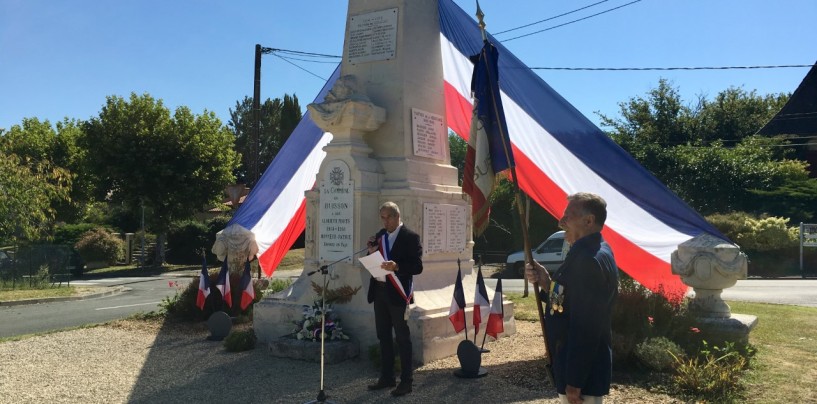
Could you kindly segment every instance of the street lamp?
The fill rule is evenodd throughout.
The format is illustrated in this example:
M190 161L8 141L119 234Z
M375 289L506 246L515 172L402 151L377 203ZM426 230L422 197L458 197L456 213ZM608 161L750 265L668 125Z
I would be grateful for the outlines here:
M260 127L260 106L261 58L262 54L272 54L273 48L262 47L260 44L255 44L255 51L254 78L253 113L253 132L251 138L251 147L250 151L251 157L251 165L250 169L252 177L251 176L253 188L259 179L259 149Z

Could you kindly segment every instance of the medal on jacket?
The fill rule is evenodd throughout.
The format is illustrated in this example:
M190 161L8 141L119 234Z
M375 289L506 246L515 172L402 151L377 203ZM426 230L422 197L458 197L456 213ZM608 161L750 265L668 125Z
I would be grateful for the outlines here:
M560 285L553 280L550 285L549 301L550 305L550 315L554 315L555 312L562 313L564 310L564 293L563 295L564 290L562 285Z

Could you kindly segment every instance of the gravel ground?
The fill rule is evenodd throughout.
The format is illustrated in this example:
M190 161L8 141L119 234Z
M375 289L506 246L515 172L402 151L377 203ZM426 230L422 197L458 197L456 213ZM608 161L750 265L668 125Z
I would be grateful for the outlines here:
M226 352L220 342L206 341L208 333L204 325L176 325L125 320L103 326L60 332L0 344L0 403L157 403L304 403L315 399L320 388L320 368L318 364L272 357L262 348L240 353ZM518 321L516 335L485 344L492 352L483 354L481 363L488 371L487 376L477 379L459 379L452 374L460 366L456 356L436 361L418 368L415 373L414 392L407 396L392 399L388 389L370 393L365 387L378 376L368 359L362 358L326 366L325 389L330 400L339 403L377 403L390 400L403 403L457 403L475 401L490 403L531 403L558 402L555 393L543 379L542 342L538 324ZM606 401L616 403L675 403L680 401L630 385L615 384Z

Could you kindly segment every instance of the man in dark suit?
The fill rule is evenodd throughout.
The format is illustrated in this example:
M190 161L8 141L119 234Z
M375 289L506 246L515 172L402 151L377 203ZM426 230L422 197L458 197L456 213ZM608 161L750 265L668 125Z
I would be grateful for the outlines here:
M380 377L375 384L368 386L368 390L377 390L396 386L394 374L394 350L392 336L392 328L397 340L401 364L401 383L390 393L396 397L411 393L413 377L412 348L408 324L409 304L413 302L413 276L421 273L423 269L422 257L422 248L419 235L405 226L400 219L399 206L392 202L387 202L380 206L380 217L384 227L373 237L369 238L369 253L380 250L386 260L380 266L390 274L382 279L371 277L368 292L368 302L374 304L376 330L380 345L381 368Z
M607 216L606 203L600 196L589 193L579 193L568 196L568 204L558 225L565 230L565 239L572 245L564 262L550 279L543 266L536 262L526 266L526 276L529 281L537 283L541 286L540 296L546 304L545 323L556 388L562 403L602 403L603 397L609 393L612 370L611 324L612 308L618 289L618 272L611 248L600 235Z

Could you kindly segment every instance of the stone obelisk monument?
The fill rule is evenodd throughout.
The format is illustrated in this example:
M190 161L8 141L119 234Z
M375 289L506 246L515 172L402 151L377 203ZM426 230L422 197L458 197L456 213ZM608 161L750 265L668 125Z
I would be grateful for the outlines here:
M344 328L363 353L376 343L373 307L365 301L370 275L357 260L356 254L381 227L378 208L383 202L392 201L400 205L402 222L422 236L424 272L414 278L415 303L411 306L409 319L416 363L424 363L454 354L463 334L455 335L448 317L459 260L461 264L468 312L469 337L473 338L471 314L476 277L472 259L472 226L469 202L458 185L456 168L450 165L447 128L445 114L438 6L436 0L350 0L348 12L340 78L323 102L309 105L310 116L320 128L333 134L313 189L307 193L307 215L304 272L290 288L278 296L262 300L255 308L254 328L260 340L267 342L293 332L293 322L302 318L302 305L311 305L319 296L313 289L313 283L323 285L323 276L319 273L307 275L327 264L329 275L328 290L358 290L348 303L334 305ZM513 306L508 302L505 306L505 334L514 334Z

